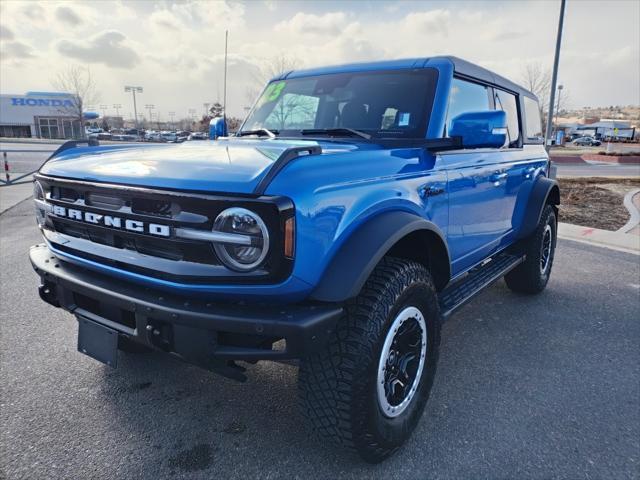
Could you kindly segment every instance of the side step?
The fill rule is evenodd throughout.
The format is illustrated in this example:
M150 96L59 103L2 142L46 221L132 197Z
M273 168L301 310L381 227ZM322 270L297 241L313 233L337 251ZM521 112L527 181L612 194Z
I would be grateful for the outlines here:
M461 279L448 286L439 294L440 308L443 319L447 319L454 311L466 303L485 288L501 278L525 260L525 256L502 253L492 258L483 264L471 270Z

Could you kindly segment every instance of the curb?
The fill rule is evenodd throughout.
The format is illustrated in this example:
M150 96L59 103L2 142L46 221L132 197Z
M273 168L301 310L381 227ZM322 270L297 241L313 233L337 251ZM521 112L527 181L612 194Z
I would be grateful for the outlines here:
M590 154L585 154L581 157L587 161L594 161L601 162L607 164L611 164L640 165L640 155L612 155Z
M577 155L550 155L550 159L553 163L560 164L585 164L587 163L581 156Z
M640 236L616 231L610 231L559 222L558 227L558 237L563 239L570 240L633 254L640 255Z
M627 233L634 228L640 223L640 212L633 202L633 199L635 196L640 194L640 187L627 193L624 198L623 203L626 209L629 211L630 217L627 223L623 227L618 230L618 232L623 233Z

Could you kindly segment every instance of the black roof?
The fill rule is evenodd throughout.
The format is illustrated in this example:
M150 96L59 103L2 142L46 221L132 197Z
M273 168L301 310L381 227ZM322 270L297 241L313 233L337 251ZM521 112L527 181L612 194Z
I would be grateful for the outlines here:
M471 77L520 94L528 96L537 100L536 95L506 78L477 65L454 56L445 56L441 57L432 57L433 59L440 58L447 59L453 63L455 72L461 75Z
M536 95L511 81L480 66L454 56L436 56L434 57L408 58L402 59L348 64L332 66L327 66L286 72L272 79L274 80L335 73L400 68L422 68L430 66L436 67L446 62L453 65L454 72L460 75L481 81L537 100Z

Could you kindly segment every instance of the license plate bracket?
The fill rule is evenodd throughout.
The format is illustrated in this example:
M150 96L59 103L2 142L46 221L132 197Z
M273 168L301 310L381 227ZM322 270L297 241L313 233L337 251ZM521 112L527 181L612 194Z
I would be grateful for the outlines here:
M117 368L117 356L118 332L105 326L78 315L78 351L114 368Z

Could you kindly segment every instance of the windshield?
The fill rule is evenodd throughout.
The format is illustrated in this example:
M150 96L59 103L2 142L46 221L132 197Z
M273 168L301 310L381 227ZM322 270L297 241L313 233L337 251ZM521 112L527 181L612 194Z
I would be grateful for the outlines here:
M322 130L332 130L333 136L354 136L344 129L356 130L378 138L424 138L431 109L437 77L436 69L424 69L385 71L373 71L330 74L274 81L267 85L239 133L266 129L279 135L294 136L306 134L322 134Z

